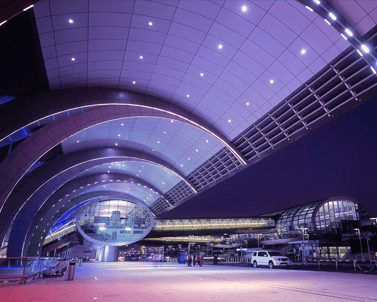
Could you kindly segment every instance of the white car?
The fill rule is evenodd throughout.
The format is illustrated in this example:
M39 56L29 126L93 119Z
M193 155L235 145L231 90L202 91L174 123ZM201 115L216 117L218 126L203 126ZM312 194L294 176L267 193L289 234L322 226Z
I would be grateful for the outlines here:
M259 251L255 251L252 256L252 262L254 267L256 268L259 266L267 266L272 269L275 266L284 266L291 265L291 262L288 257L284 256L277 251L271 250L261 250Z

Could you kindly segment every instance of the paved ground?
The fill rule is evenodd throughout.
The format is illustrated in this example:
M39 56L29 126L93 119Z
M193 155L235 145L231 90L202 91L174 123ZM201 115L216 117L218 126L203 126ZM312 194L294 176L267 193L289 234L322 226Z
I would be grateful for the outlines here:
M127 301L291 301L377 301L377 276L341 273L285 270L262 268L217 266L189 267L173 263L154 264L149 263L125 262L123 263L84 263L82 267L76 267L75 281L66 281L59 279L43 279L32 281L25 285L4 285L0 287L0 301L22 302L33 301L49 301L53 302L90 301L116 302Z

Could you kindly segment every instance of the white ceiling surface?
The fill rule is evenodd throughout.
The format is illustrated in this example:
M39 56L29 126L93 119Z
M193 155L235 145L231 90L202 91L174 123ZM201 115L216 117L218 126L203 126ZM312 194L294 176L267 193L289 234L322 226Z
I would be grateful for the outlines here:
M141 151L159 158L173 166L185 175L187 175L198 166L217 152L224 147L219 141L209 134L193 126L188 125L178 121L172 121L169 119L142 117L122 119L104 123L84 130L72 136L63 142L62 145L64 154L90 148L103 147L132 149Z
M131 176L135 178L138 178L152 185L161 192L165 193L181 181L181 178L174 174L158 166L146 163L138 162L131 162L127 161L125 162L115 162L110 164L106 164L98 166L78 175L77 178L101 173L110 174L126 174Z
M107 181L101 185L97 184L96 186L92 186L85 188L85 194L88 193L93 192L110 190L113 192L127 193L132 196L144 202L148 207L161 196L157 193L153 193L150 189L138 184L134 183L134 184L127 182L117 182L115 181L111 182Z
M375 0L339 0L330 1L334 7L340 12L361 35L365 34L374 27L377 23L377 1Z
M68 88L97 86L133 90L170 100L196 114L218 129L229 139L233 138L267 112L332 60L350 45L336 30L315 13L311 12L295 0L287 1L150 1L50 0L46 0L36 5L34 9L49 82L52 90ZM242 12L241 8L245 3L247 12ZM301 54L302 49L306 50L306 54ZM219 43L223 45L222 49L218 48ZM341 6L346 1L339 1Z

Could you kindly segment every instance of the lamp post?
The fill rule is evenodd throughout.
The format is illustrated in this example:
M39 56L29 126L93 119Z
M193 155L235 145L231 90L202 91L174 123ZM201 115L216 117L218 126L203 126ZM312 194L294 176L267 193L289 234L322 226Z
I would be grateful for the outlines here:
M362 258L362 261L364 261L364 257L363 252L361 238L360 233L360 229L358 228L353 229L356 231L359 237L360 246Z

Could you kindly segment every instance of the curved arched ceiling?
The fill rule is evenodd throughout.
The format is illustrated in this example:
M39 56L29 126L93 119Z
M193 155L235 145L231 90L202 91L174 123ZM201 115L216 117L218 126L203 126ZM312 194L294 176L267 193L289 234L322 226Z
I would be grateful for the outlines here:
M307 10L304 6L296 1L170 1L166 2L142 1L117 1L110 4L106 1L78 0L74 1L46 0L37 4L34 8L49 83L52 90L81 87L105 87L137 91L170 100L203 118L231 139L263 115L306 81L350 45L332 26L328 26L320 16ZM246 12L241 9L243 5L247 6ZM301 54L302 49L306 49L306 54Z
M128 148L151 154L167 162L186 175L187 175L200 164L211 157L224 146L212 136L205 132L181 122L168 119L152 118L142 117L117 120L101 124L82 131L70 137L62 143L63 151L64 154L89 148L107 147L112 148Z

